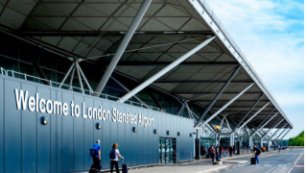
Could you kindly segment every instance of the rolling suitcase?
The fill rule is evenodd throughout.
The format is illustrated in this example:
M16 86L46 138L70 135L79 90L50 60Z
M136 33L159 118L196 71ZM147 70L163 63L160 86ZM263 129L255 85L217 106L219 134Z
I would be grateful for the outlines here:
M251 158L251 165L255 165L256 164L256 160L253 156L253 158Z
M128 173L128 169L126 164L122 164L122 173Z

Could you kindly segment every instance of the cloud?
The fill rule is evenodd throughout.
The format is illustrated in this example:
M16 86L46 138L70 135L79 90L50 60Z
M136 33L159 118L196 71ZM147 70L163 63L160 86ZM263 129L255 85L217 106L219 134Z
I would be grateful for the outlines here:
M294 129L286 136L292 136L298 134L303 128L304 108L304 46L304 7L302 0L294 0L290 1L286 0L275 1L271 0L248 0L225 0L221 1L211 0L207 0L211 8L231 35L246 56L248 60L262 80L264 84L287 115L294 125Z

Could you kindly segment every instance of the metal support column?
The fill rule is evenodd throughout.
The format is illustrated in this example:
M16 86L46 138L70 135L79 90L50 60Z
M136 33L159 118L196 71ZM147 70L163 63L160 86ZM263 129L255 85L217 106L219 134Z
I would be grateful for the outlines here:
M281 135L283 136L278 139L278 140L282 140L291 130L292 129L288 129L288 131L283 135Z
M184 103L186 110L187 108L188 113L191 119L192 117L195 121L196 119L194 115L194 113L190 108L188 104L188 102L186 102Z
M217 93L216 95L210 104L202 114L200 118L196 124L195 123L195 127L199 125L200 121L202 121L202 120L208 113L216 102L221 96L226 89L230 84L231 82L236 76L240 70L240 66L236 68L230 76L227 81Z
M179 117L181 114L184 110L186 106L185 102L186 103L185 101L183 104L182 102L182 105L178 113L177 114Z
M168 72L181 63L186 60L198 51L207 45L214 39L217 37L215 36L214 36L207 39L203 42L185 54L167 66L151 77L138 86L122 97L117 101L121 103L123 103L124 102L148 86Z
M269 129L262 137L263 138L265 138L272 129L274 129L284 121L282 118L280 121L276 123L274 127Z
M232 133L230 135L230 146L233 146L234 144L234 135L236 134Z
M81 88L82 93L84 94L84 89L82 79L80 73L80 69L79 69L77 64L77 60L73 63L75 63L75 69L76 69L79 82L79 84Z
M124 52L133 35L134 34L142 19L149 7L152 1L153 0L145 0L141 6L137 14L134 18L129 28L122 41L115 54L105 72L98 85L97 86L95 96L99 96L101 92L102 92L108 81L117 64Z
M225 121L227 125L227 127L231 130L233 130L231 127L229 122L226 116L225 117Z
M255 117L264 109L271 103L269 102L267 103L262 107L253 115L239 127L238 130L239 130L243 127Z
M72 63L72 64L67 72L64 77L59 86L60 89L66 80L68 76L73 69L74 67L74 63Z
M79 68L79 71L82 77L85 82L91 93L92 95L93 93L93 91L84 73L82 69L79 64L79 62L76 63L78 70Z
M275 139L276 142L284 133L285 132L287 131L287 128L283 129L283 130Z
M288 125L286 124L281 128L276 130L273 134L269 139L269 140L273 140L271 139L282 129L286 126Z
M76 69L75 67L72 72L72 74L70 80L70 81L69 87L72 91L73 89L72 85L75 73Z
M253 83L252 83L249 85L243 90L232 99L228 102L216 112L205 121L206 122L201 123L201 125L207 124L209 122L214 118L225 109L236 100L241 96L255 84Z

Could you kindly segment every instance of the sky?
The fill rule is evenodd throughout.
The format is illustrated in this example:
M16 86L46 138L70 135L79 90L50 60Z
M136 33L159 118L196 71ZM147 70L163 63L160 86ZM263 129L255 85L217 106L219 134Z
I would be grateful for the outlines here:
M269 91L293 124L294 128L286 135L284 139L298 135L304 128L304 10L304 0L207 0L214 13L222 23L225 28L240 48L253 68L260 77L268 91Z

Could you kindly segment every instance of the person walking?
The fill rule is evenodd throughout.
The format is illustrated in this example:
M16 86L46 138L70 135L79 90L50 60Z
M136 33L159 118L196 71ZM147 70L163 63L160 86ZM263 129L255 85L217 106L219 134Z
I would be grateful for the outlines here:
M119 159L124 159L124 158L120 153L118 148L118 144L116 143L115 142L112 146L112 150L111 150L109 155L111 163L110 161L110 170L111 168L110 172L113 173L113 170L115 166L116 173L119 173L119 167L118 165Z
M236 151L235 145L234 144L232 148L233 152L233 155L235 155Z
M254 152L256 164L259 164L259 157L261 153L261 151L255 144L253 150Z
M89 172L100 172L101 166L101 150L100 141L101 140L97 139L95 145L94 143L90 149L90 154L92 158L93 162L91 166L91 171Z
M231 145L229 147L229 153L230 157L232 157L233 151L233 149Z
M217 162L221 161L220 160L220 155L219 146L216 146L215 149L215 157Z
M212 164L215 164L215 150L213 145L211 145L209 149L209 153L210 157L212 160Z

